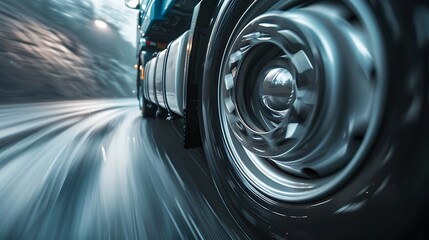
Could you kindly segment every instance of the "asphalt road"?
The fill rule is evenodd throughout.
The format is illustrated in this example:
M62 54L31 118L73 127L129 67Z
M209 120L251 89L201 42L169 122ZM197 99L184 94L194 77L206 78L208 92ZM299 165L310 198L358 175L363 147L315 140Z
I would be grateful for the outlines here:
M19 104L1 104L0 109L0 239L238 239L243 237L223 205L210 178L208 167L201 150L197 149L186 150L182 148L182 132L179 120L172 122L141 118L134 99L128 100L89 100Z

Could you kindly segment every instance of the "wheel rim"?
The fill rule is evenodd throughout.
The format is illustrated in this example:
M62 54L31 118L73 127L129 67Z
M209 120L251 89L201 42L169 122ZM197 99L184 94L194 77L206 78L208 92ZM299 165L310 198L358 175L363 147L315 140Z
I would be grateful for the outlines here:
M384 71L381 62L382 54L373 50L379 47L381 40L369 10L363 3L346 4L340 3L318 3L289 9L283 6L275 6L267 12L254 18L242 29L235 29L226 49L222 63L218 92L218 105L223 139L227 147L231 163L242 180L251 189L276 199L291 202L313 201L322 198L340 186L355 173L370 148L377 131L386 87L382 77Z

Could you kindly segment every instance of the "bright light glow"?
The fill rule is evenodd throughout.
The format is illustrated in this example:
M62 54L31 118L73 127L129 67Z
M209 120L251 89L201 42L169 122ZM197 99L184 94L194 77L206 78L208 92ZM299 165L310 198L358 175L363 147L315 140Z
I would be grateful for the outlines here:
M101 29L106 29L107 27L107 23L101 20L95 20L94 22L95 26Z
M104 146L102 145L101 151L102 149L102 154L104 162L108 161L107 160L106 152Z
M127 6L131 8L137 8L139 4L139 0L127 0L126 3Z

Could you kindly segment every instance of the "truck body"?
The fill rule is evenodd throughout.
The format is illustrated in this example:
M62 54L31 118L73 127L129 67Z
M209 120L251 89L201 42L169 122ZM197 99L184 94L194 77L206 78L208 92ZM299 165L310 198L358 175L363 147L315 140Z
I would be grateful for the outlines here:
M136 65L138 73L137 84L137 96L143 116L151 117L156 115L170 118L179 117L186 118L185 124L193 127L185 127L184 147L195 147L200 145L200 133L197 112L197 93L198 83L195 78L188 81L193 75L185 66L198 57L196 52L191 53L188 49L192 44L192 38L200 38L192 34L200 29L196 25L199 7L195 8L199 2L195 0L171 0L167 1L153 0L136 1L135 8L139 10L137 18L137 40ZM207 11L213 12L216 6L215 1L203 4ZM194 17L194 25L191 30L191 22ZM194 44L194 49L197 49L197 44Z

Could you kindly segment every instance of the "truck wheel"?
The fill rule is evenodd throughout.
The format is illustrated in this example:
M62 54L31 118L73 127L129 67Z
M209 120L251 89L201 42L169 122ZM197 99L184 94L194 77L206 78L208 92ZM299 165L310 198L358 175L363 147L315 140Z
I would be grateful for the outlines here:
M143 118L151 118L155 117L156 113L156 109L157 110L155 106L145 99L144 94L144 81L141 80L141 71L139 68L137 71L137 97L139 101L139 109L141 110L141 114Z
M256 235L263 238L298 239L392 239L408 237L418 229L428 211L429 187L428 109L428 37L423 34L428 23L428 4L421 1L249 1L226 1L220 8L213 26L206 58L202 91L201 115L204 128L202 135L203 145L215 183L229 211L244 228L257 229Z

